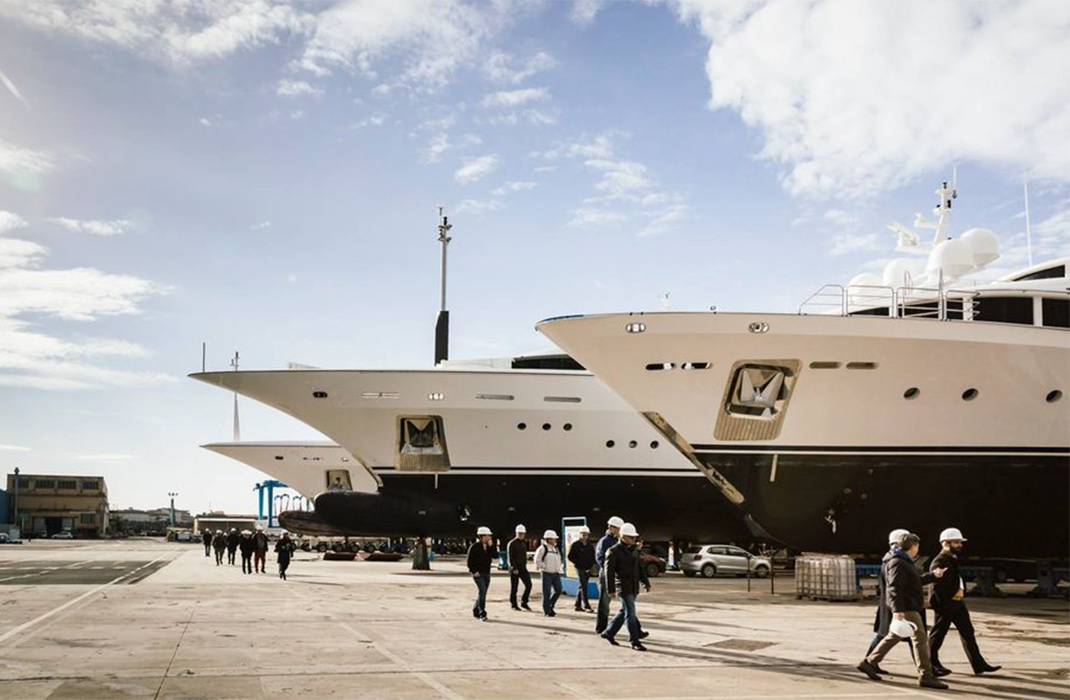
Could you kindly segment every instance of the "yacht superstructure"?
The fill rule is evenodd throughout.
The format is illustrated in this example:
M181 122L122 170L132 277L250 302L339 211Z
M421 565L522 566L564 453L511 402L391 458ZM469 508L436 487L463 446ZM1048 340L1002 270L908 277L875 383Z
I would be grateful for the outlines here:
M880 551L887 531L899 525L916 530L931 541L949 523L971 533L971 552L1029 556L1066 556L1070 550L1070 317L1070 284L1065 273L1070 259L1050 261L984 286L961 278L995 259L988 232L942 241L947 221L943 215L926 266L898 261L888 279L855 279L849 285L825 287L795 314L715 313L616 314L548 319L537 328L592 371L639 412L717 486L724 502L734 505L755 535L802 549L859 553Z

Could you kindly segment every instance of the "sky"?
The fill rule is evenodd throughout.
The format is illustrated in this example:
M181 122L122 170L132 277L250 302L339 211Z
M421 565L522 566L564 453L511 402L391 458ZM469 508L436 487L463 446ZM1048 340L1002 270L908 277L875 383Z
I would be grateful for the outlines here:
M360 0L297 2L259 0L0 0L0 472L104 475L113 507L159 508L177 491L176 508L254 512L257 472L197 446L231 438L231 396L185 377L200 368L203 341L209 369L225 369L236 350L245 369L281 368L289 362L335 368L430 367L439 281L438 206L453 223L449 277L453 357L501 356L547 348L534 323L561 314L662 309L791 312L816 288L880 269L896 253L888 223L931 211L938 184L958 172L952 233L983 225L999 235L1003 252L989 276L1026 266L1023 181L1028 180L1034 259L1070 255L1070 6L1061 0L968 3L934 0L565 1ZM241 403L243 439L298 440L319 437L310 427L245 400Z

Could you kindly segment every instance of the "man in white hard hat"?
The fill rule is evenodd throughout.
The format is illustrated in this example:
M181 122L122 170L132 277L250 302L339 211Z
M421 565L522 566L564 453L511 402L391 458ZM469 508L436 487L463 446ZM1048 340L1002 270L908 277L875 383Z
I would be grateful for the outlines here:
M607 531L598 544L595 551L595 562L599 571L599 599L597 611L595 632L601 634L608 625L610 606L605 577L605 560L606 554L611 547L617 544L620 528L625 523L619 516L611 516L607 522Z
M886 564L882 562L877 583L877 597L878 605L873 626L874 636L866 653L867 656L873 652L877 646L888 634L893 615L891 608L887 605L885 580ZM897 528L889 533L888 539L889 553L894 552L902 535L910 533L907 529ZM876 671L881 674L887 673L878 666ZM910 650L913 656L913 645Z
M580 538L573 542L567 554L567 558L576 568L578 580L578 589L575 604L575 611L593 612L588 600L588 585L592 569L595 564L595 552L593 544L589 541L590 529L586 526L582 526L579 531Z
M957 629L963 647L975 675L997 672L1002 667L990 665L983 657L976 641L975 633L964 598L965 588L959 569L958 556L967 540L958 528L946 528L940 535L942 550L932 561L930 569L947 568L947 575L934 583L929 602L935 617L934 624L929 636L933 669L936 676L944 676L952 673L939 662L938 653L952 624Z
M556 532L552 530L546 530L543 534L542 542L535 552L534 557L536 568L540 573L542 585L542 602L544 615L551 617L556 616L555 605L562 591L561 576L564 570L562 554L558 546L558 537Z
M933 689L947 689L947 684L939 680L933 673L923 615L925 606L923 585L944 576L946 569L941 568L922 574L917 571L915 561L919 550L920 538L911 532L899 537L898 546L884 557L887 601L893 612L893 619L888 634L878 645L857 667L872 680L879 681L883 680L877 671L877 667L886 654L905 637L909 636L914 642L920 686Z
M507 545L507 563L510 573L510 601L512 610L530 610L529 603L532 584L530 575L527 568L527 559L528 545L526 537L526 527L522 524L518 524L515 529L515 536ZM524 585L524 590L519 607L517 599L518 585L522 581Z
M631 645L635 651L647 651L641 640L641 632L636 611L635 603L641 584L649 593L650 583L645 570L640 561L640 555L636 542L639 534L632 523L623 523L620 529L620 541L607 552L605 577L609 597L613 599L619 591L621 603L621 608L602 635L611 645L619 646L614 637L626 623L628 629Z
M264 531L263 525L257 525L255 534L253 535L254 547L254 568L257 573L266 573L266 557L269 547L269 539Z
M485 526L479 526L477 530L478 540L470 546L467 555L467 566L477 588L477 595L473 609L473 616L483 621L487 620L486 605L486 598L490 580L492 562L498 559L498 553L493 543L493 536L491 530Z

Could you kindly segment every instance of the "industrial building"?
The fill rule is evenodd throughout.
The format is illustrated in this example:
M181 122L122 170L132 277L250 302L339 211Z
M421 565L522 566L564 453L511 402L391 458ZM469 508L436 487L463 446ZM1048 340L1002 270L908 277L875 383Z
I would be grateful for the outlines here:
M58 532L67 531L80 538L95 538L106 532L109 522L109 511L107 489L104 478L100 476L86 476L27 474L8 474L7 479L7 496L9 517L23 535L50 536Z

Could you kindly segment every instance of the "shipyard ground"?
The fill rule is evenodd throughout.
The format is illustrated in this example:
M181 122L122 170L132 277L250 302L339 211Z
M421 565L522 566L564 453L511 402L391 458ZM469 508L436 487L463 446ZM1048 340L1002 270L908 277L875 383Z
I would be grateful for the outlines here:
M273 554L266 575L243 575L239 566L215 566L198 545L131 540L107 542L37 542L0 548L0 698L433 698L626 698L884 698L907 697L1056 698L1070 697L1070 613L1066 600L1034 600L1020 596L970 601L982 648L990 660L1005 667L998 676L973 677L954 631L946 643L942 661L953 670L948 693L918 689L906 646L895 650L883 665L894 674L875 684L853 669L869 642L874 604L797 601L790 579L778 580L775 596L764 581L748 594L745 581L689 579L675 573L656 578L654 592L639 597L641 619L650 634L647 654L611 646L592 633L593 616L573 612L571 600L561 599L557 618L508 609L508 576L496 574L490 587L489 622L474 621L470 611L474 588L460 561L437 561L433 572L412 572L408 563L324 562L312 554L299 553L286 583L277 578Z

